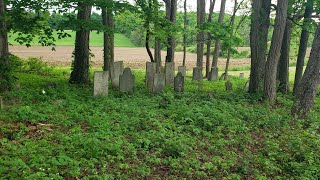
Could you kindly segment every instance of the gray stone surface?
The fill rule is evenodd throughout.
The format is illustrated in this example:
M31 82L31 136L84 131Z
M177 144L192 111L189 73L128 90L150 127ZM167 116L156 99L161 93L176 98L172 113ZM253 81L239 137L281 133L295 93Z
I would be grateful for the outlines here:
M148 62L146 64L146 84L149 90L152 91L153 86L153 82L154 76L156 73L156 63Z
M161 93L163 90L165 86L165 74L160 73L156 73L154 76L153 85L152 92L156 94L159 93Z
M109 71L98 71L94 73L94 96L108 96L108 83L109 75Z
M192 80L197 80L198 81L203 79L202 70L200 67L196 67L194 68L193 69L193 75Z
M179 66L178 68L178 72L181 72L182 76L186 77L186 67L184 66Z
M124 93L128 93L133 94L134 92L135 77L132 73L130 68L125 68L122 75L120 75L120 79L119 86L120 92Z
M123 62L124 61L117 61L119 62L114 62L112 66L111 67L111 73L112 87L115 88L119 88L119 81L120 75L122 75L124 67Z
M240 79L244 79L244 73L240 73L239 77Z
M174 91L177 92L183 92L184 90L184 79L185 79L181 72L178 72L177 76L174 78Z
M166 86L173 86L174 82L175 70L175 63L173 62L166 62L165 66L165 70Z
M218 81L218 70L219 72L218 67L214 67L210 69L212 70L210 71L208 80L211 81Z
M230 80L229 80L225 83L226 89L226 91L232 91L233 89L232 88L232 84Z
M4 101L2 96L0 96L0 110L4 109L4 102L2 101Z

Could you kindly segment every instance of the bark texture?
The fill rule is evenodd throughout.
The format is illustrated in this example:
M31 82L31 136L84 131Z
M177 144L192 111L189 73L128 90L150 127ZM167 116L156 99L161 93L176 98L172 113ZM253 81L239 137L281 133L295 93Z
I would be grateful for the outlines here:
M286 23L287 14L288 6L288 0L282 0L277 2L277 9L275 23L274 31L273 33L271 45L266 64L265 72L264 87L264 97L271 102L273 102L276 98L276 85L277 69L280 56L280 54Z
M186 60L186 55L187 39L187 0L184 0L184 30L183 45L183 64L181 65L185 66Z
M302 118L306 117L309 112L314 104L314 102L319 83L320 83L320 24L319 24L316 32L311 52L310 56L309 61L304 74L297 90L296 101L295 105L293 108L293 115L297 115L301 118Z
M74 56L75 58L73 64L73 69L71 73L70 79L70 83L82 84L83 83L88 83L90 82L89 75L89 54L90 56L89 47L89 40L90 30L85 27L87 25L81 25L79 30L76 32L75 49ZM92 6L87 5L83 3L79 3L78 5L80 8L78 12L77 18L80 20L85 21L90 21L91 13Z
M166 0L166 16L169 21L174 25L176 24L176 20L177 6L177 0ZM173 35L170 35L168 38L168 44L167 51L166 62L174 62L174 58L175 46L176 44L175 39Z
M211 37L212 39L211 34L209 31L207 34L207 43L206 60L206 76L204 76L208 78L210 70L210 63L211 47L212 42ZM208 19L208 23L211 23L212 21L213 12L215 4L215 0L210 0L210 5Z
M107 8L109 9L103 8L102 9L102 15L103 25L107 27L108 28L108 32L104 32L104 71L106 71L110 70L110 66L113 64L114 60L114 20L113 15L112 8Z
M251 25L250 36L251 60L250 82L249 85L249 93L257 93L261 91L263 86L263 81L264 71L266 59L267 49L268 35L270 23L270 14L271 0L253 0L252 3Z
M4 0L0 0L0 66L3 66L1 67L0 68L0 92L2 92L6 91L10 89L10 84L9 82L11 77L9 76L13 76L8 71L9 62L10 63L8 58L9 54L8 45L8 39L6 21L5 17L6 6Z
M204 32L201 30L200 30L197 35L197 67L203 69L203 58L204 40ZM205 0L197 0L197 26L200 27L202 26L205 21Z

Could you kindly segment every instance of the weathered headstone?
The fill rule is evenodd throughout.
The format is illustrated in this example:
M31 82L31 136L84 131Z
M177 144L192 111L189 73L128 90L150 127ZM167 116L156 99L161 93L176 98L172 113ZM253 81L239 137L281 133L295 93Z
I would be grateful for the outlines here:
M178 72L181 72L182 76L186 77L186 67L184 66L179 66L178 68Z
M156 94L159 93L161 93L163 90L165 86L165 74L160 73L156 73L154 76L153 83L152 92Z
M153 86L153 82L154 76L156 73L156 68L157 64L152 62L147 62L146 65L146 84L149 90L152 90Z
M122 75L124 67L123 62L124 61L117 61L119 62L114 62L112 66L111 67L111 73L112 87L115 88L119 88L119 79L120 75Z
M244 73L240 73L239 77L240 79L244 79Z
M185 79L181 72L178 72L177 76L174 78L174 91L177 92L183 92L184 90L184 79Z
M4 107L3 97L1 95L0 97L0 109L1 111Z
M226 89L226 91L232 91L232 84L230 80L229 80L225 83Z
M124 74L120 75L120 79L119 86L120 92L124 93L128 93L133 94L134 92L135 77L132 73L130 68L125 68L123 73Z
M99 71L94 73L94 96L108 96L108 86L109 72L107 71Z
M175 68L175 63L173 62L166 62L165 67L165 75L166 81L165 79L166 86L173 86L174 82Z
M202 70L200 67L197 67L193 68L193 75L192 80L202 80L203 79Z
M219 72L218 67L212 67L211 70L210 74L209 72L209 76L208 80L211 81L217 81L218 79L218 70Z

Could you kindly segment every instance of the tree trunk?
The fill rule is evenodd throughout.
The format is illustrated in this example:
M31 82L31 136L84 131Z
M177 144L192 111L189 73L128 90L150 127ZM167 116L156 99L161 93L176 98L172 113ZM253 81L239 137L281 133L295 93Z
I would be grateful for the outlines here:
M257 93L261 91L263 86L263 81L264 71L266 59L268 39L268 35L270 23L270 14L271 0L253 0L252 5L251 24L250 37L251 59L250 81L249 84L249 93Z
M218 63L219 54L220 48L220 39L216 39L215 44L214 53L213 51L214 55L213 53L212 69L214 67L217 67ZM218 23L222 25L223 23L224 18L225 14L225 12L226 0L222 0L221 3L220 11L218 21Z
M289 81L289 69L290 51L291 31L291 24L292 26L291 20L286 19L286 25L282 43L280 60L279 62L278 71L278 75L279 85L278 90L283 93L285 94L289 92L290 88Z
M10 76L11 76L10 72L7 72L7 71L9 64L10 63L8 58L9 54L8 45L8 39L6 21L5 16L6 6L4 0L0 0L0 92L2 92L6 91L10 89L10 84L9 82L11 78Z
M166 3L166 15L168 20L174 25L176 24L176 20L177 4L177 0L167 0ZM174 58L175 46L175 40L174 36L170 35L168 38L168 44L167 51L166 62L174 62Z
M74 54L75 58L73 64L73 69L71 73L70 79L70 83L75 83L79 84L84 83L88 83L90 82L89 75L89 40L90 30L86 29L82 24L79 29L76 33L75 48L75 52ZM79 3L78 5L80 8L78 12L77 19L84 21L90 21L91 13L92 6L87 5L83 3Z
M314 103L318 85L320 81L320 28L320 24L319 24L316 32L310 56L309 61L302 79L297 90L296 101L295 99L296 102L292 110L294 115L298 115L301 118L305 117L311 109Z
M203 58L204 40L204 32L201 30L197 35L197 67L203 68ZM197 26L199 27L204 23L205 19L205 0L197 0Z
M211 38L211 34L209 31L207 34L207 44L206 61L206 73L205 77L208 78L210 69L210 61L211 49L211 45L212 39L211 41L212 36ZM215 4L215 0L210 0L210 6L208 18L208 23L211 23L212 21L213 12Z
M154 59L157 64L157 70L156 70L158 74L160 72L161 62L161 43L159 39L160 38L155 38L155 45L154 52L155 50L154 55L155 56Z
M308 0L306 4L305 14L304 15L304 20L301 35L297 61L295 79L293 91L294 95L296 95L298 87L302 77L303 73L304 64L304 60L306 55L308 41L309 37L309 33L308 26L310 24L311 16L312 16L314 0Z
M147 52L149 56L151 62L155 62L151 51L150 48L149 44L150 38L150 30L148 27L146 34L146 42L145 43Z
M276 99L276 83L277 69L280 56L281 47L286 24L287 13L288 7L288 0L282 0L277 2L277 9L275 23L274 31L273 33L271 45L268 57L266 64L265 72L264 89L264 95L266 99L272 102Z
M185 0L184 3L184 30L183 45L183 64L181 65L185 66L186 62L186 55L187 39L187 0Z
M114 21L113 12L113 8L108 8L107 11L107 25L109 26L110 30L109 34L108 32L109 44L109 48L108 46L110 57L110 65L113 66L114 60Z

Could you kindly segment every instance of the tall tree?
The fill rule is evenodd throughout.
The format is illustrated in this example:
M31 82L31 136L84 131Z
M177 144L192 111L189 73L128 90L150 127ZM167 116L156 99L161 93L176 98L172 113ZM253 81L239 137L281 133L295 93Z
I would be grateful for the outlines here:
M184 29L183 44L183 64L181 65L185 66L186 62L186 55L187 39L187 0L184 0Z
M294 106L292 110L294 115L298 115L301 118L305 117L311 109L314 103L314 101L320 80L320 28L320 24L318 24L318 26L313 43L313 44L310 56L309 61L304 74L298 88L297 87L296 101Z
M113 9L113 5L112 0L109 0L108 3L109 6L107 7L103 7L102 10L102 17L103 25L108 29L105 33L104 31L104 70L106 71L110 70L110 65L111 67L114 61L114 24Z
M266 59L268 39L268 35L270 23L270 14L271 0L253 0L252 3L251 25L250 36L251 60L250 80L249 85L249 93L255 93L260 92L263 88L263 81L264 71Z
M199 30L199 31L197 34L197 67L203 68L203 58L204 40L204 34L203 30ZM197 0L197 25L199 29L203 24L205 21L205 0Z
M276 99L276 83L277 69L280 56L280 54L286 23L288 7L288 0L282 0L277 2L277 7L276 14L275 25L272 38L271 45L266 64L265 72L264 85L264 95L266 99L272 102Z
M79 28L76 33L75 48L74 56L75 58L73 64L73 69L71 73L70 79L70 83L82 84L83 83L88 83L90 82L89 75L89 57L90 53L89 46L89 42L90 28L89 30L87 26L86 28L86 23L81 23L80 27ZM91 13L92 6L79 1L78 5L79 9L78 11L77 18L78 20L82 20L84 22L88 22L90 21Z
M8 44L8 40L6 20L6 6L4 0L0 0L0 67L1 65L0 70L1 70L0 75L0 91L5 91L10 89L9 85L7 82L10 77L9 78L7 74L10 72L6 72L9 65L8 54L9 56Z
M171 25L175 25L176 23L177 4L177 0L164 0L166 4L166 16L168 20L173 24ZM173 36L171 32L168 38L168 44L167 51L166 62L173 62L174 60L174 55L176 42L175 41L174 34Z
M209 31L207 34L207 43L206 60L206 78L208 78L210 69L210 63L211 47L211 42L212 42L211 38L211 34ZM208 18L207 22L209 23L213 22L212 21L213 12L215 4L215 0L210 0L210 5Z
M297 92L298 87L303 74L304 61L306 54L309 36L309 32L308 28L310 24L311 19L313 10L314 0L307 0L303 23L301 35L297 61L295 78L294 87L293 91L295 95Z

